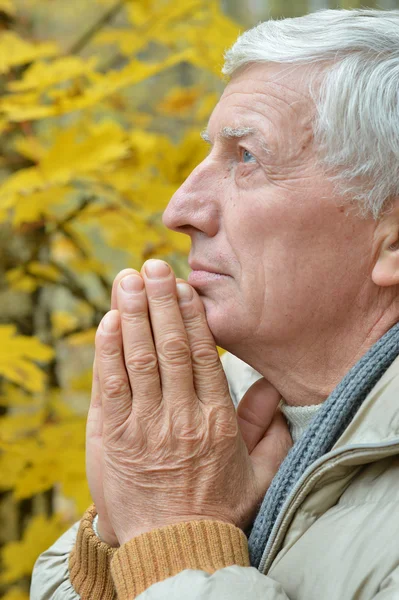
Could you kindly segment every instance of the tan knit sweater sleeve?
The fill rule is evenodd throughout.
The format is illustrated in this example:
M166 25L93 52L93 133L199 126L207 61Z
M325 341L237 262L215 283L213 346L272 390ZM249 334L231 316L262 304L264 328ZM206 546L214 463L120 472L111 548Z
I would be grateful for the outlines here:
M90 508L82 520L75 548L70 559L70 576L72 584L83 600L98 598L109 600L117 597L120 600L132 600L152 585L173 576L186 569L197 569L212 573L229 565L250 566L247 539L243 531L231 524L212 520L203 520L178 523L153 530L134 538L116 550L99 541L91 528L95 512L90 514ZM110 578L111 571L114 587Z
M186 569L197 569L212 573L219 569L232 565L250 566L247 541L245 534L235 526L222 522L210 520L183 522L157 529L134 538L122 546L116 551L111 563L111 569L119 600L132 600L153 584L173 576Z
M96 599L107 600L116 600L117 597L111 574L110 566L112 558L116 549L103 542L98 538L93 529L93 521L96 514L96 510L94 504L87 509L81 520L79 527L75 545L69 557L69 576L72 586L79 595L82 600L92 600Z

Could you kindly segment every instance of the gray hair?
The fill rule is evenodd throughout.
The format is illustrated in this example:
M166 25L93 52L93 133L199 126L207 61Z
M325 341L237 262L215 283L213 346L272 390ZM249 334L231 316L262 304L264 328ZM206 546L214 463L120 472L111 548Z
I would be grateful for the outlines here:
M316 106L316 117L313 126L315 143L318 150L320 163L325 167L339 194L359 203L363 215L379 216L389 200L399 195L399 10L386 11L362 9L358 10L323 10L297 18L265 21L241 35L225 56L224 74L231 76L242 66L260 62L310 65L309 92ZM314 86L317 74L319 85Z

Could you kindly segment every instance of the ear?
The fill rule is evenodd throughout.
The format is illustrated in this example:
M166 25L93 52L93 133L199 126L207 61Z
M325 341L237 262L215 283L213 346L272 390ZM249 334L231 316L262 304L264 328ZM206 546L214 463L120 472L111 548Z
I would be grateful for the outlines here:
M399 197L392 204L391 210L382 216L376 230L376 239L378 246L378 250L372 274L372 279L375 284L382 287L386 287L399 285Z

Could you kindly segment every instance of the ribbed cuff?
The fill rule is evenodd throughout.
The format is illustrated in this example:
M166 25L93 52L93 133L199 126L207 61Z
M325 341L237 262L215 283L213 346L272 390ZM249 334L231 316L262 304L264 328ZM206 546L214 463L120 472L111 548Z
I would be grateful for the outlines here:
M101 541L96 535L93 530L93 520L96 514L96 510L93 504L85 513L81 520L75 545L70 554L69 561L69 575L71 583L73 587L82 600L92 600L96 598L103 600L115 600L117 596L111 575L110 566L111 561L116 549Z
M152 585L173 576L186 569L194 569L206 571L212 573L219 569L232 565L250 566L247 539L243 531L233 525L219 521L205 520L178 523L154 530L134 538L117 549L111 563L112 575L119 600L132 600Z

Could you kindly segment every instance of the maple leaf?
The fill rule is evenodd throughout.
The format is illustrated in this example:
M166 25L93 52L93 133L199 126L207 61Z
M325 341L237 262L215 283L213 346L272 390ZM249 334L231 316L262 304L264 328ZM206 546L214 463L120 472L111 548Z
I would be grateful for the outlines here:
M59 48L55 43L51 42L31 43L24 40L15 33L11 31L2 31L0 34L0 74L6 74L11 68L31 62L39 58L44 57L53 56L59 53Z
M47 88L68 80L90 74L96 67L98 60L95 56L86 60L79 57L70 56L57 58L50 62L39 61L32 64L24 73L22 79L10 82L7 86L8 90L14 92L28 92L32 90L38 91L42 91Z
M91 72L91 84L78 89L73 88L71 95L67 90L59 90L53 97L53 101L46 104L39 104L37 92L29 93L33 101L28 99L26 94L11 94L0 100L0 111L11 121L20 121L41 119L45 117L58 116L71 112L87 109L96 105L116 92L130 86L138 84L164 70L184 61L193 61L193 56L191 50L186 50L167 57L164 61L154 64L147 64L134 59L129 62L125 67L117 71L110 71L104 74Z
M35 361L47 362L53 358L54 354L54 350L50 347L40 342L37 338L24 336L16 334L16 327L12 325L0 325L0 375L11 381L20 385L29 391L34 392L43 391L45 382L45 374L32 362Z
M12 222L15 227L19 226L23 223L35 222L45 218L54 218L54 210L57 205L63 205L68 199L69 194L74 191L71 186L61 184L52 186L42 190L33 191L27 194L17 194L13 196L14 200L14 209L12 218Z

